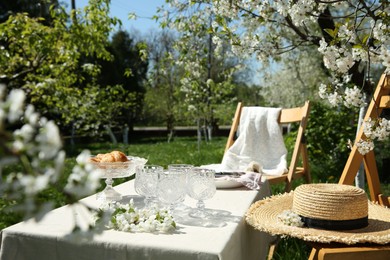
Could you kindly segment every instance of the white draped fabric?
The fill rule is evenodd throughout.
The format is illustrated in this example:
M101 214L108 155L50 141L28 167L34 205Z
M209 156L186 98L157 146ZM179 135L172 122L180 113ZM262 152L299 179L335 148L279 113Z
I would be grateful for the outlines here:
M79 208L74 208L66 206L54 210L47 214L41 222L25 221L4 229L0 233L1 242L0 247L0 260L25 260L29 259L52 260L86 259L101 260L113 259L120 260L132 260L154 259L165 260L200 259L205 260L210 259L235 260L266 259L269 243L273 238L267 234L255 230L245 223L244 216L251 203L270 195L269 183L265 180L260 190L250 190L246 188L219 190L212 199L205 201L207 207L213 214L211 220L195 220L188 217L188 210L195 207L196 201L187 196L182 213L183 221L178 223L178 229L172 234L130 233L108 230L84 244L65 237L70 231L73 221L89 217ZM137 204L143 201L134 191L134 181L129 181L114 188L125 195L124 200L128 201L132 197ZM97 207L98 203L94 195L81 200L91 207Z
M281 175L287 172L287 150L284 143L282 129L278 121L281 108L251 107L243 107L241 114L238 132L239 134L237 139L231 147L225 153L221 164L220 169L227 170L246 170L253 164L258 165L262 173L269 175Z

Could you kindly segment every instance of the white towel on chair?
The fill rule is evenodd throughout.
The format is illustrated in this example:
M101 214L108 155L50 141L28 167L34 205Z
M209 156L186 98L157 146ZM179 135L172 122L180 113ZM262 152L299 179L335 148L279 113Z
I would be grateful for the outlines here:
M221 169L242 170L247 170L249 165L256 163L260 165L261 172L268 175L281 175L287 171L287 150L284 143L282 129L278 122L278 118L282 108L250 107L243 107L241 114L240 122L238 132L239 134L237 139L231 147L225 152L221 165Z

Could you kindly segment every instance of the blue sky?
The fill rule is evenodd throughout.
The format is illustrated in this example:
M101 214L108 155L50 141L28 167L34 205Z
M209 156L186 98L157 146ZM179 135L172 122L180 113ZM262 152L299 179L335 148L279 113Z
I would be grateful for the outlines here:
M141 34L147 34L151 30L158 30L159 28L158 23L150 19L154 15L156 14L157 8L165 4L165 0L111 0L110 10L112 16L119 18L122 22L122 29L126 31L130 32L134 29L138 30ZM88 4L88 0L76 0L76 8L82 8ZM139 18L135 20L128 20L128 13L136 13ZM67 5L70 10L71 4L71 0L59 0ZM258 79L253 79L252 81L257 83Z
M111 12L111 16L114 16L122 20L122 29L128 31L131 29L136 29L142 33L146 33L150 30L154 29L158 29L158 25L155 21L150 19L156 12L157 8L165 3L165 0L111 0L111 4L110 6ZM88 4L88 0L76 0L76 8L81 8ZM136 20L128 20L128 13L136 13L139 18ZM71 5L71 0L61 0L65 3L70 7Z

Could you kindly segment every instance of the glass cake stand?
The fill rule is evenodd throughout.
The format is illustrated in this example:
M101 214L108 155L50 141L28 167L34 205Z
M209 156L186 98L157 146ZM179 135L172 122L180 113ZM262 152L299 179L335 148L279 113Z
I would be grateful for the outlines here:
M101 178L105 179L106 187L100 192L96 196L97 200L104 201L119 201L122 199L122 195L117 191L113 188L114 178L122 178L132 176L136 171L137 167L142 167L147 161L146 159L138 157L127 156L128 161L124 162L93 162L93 165L102 170Z

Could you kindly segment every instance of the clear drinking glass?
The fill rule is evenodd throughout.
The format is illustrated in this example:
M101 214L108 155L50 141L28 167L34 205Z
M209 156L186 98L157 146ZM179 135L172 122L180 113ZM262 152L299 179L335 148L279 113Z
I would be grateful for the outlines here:
M195 166L191 164L169 164L168 167L168 169L178 168L179 169L183 169L185 170L189 168L193 168Z
M188 174L194 167L195 166L191 164L187 164L181 163L183 164L169 164L168 167L168 171L175 171L184 173L186 176L186 181L187 183L187 178ZM184 205L184 201L185 197L184 195L180 202L176 205L176 208L180 208L183 209L187 207Z
M143 167L139 167L136 172L135 182L134 183L135 191L140 195L145 197L144 202L146 207L151 206L152 201L156 198L157 194L157 190L158 178L159 174L163 172L163 167L158 165L144 165Z
M215 175L215 171L210 169L198 168L193 168L189 174L187 178L187 194L192 198L198 200L196 209L192 211L189 215L196 218L203 218L209 215L205 210L205 205L204 200L211 199L216 192L215 179L214 181Z
M182 173L188 174L188 172L192 170L193 167L194 169L194 165L188 164L169 164L168 167L168 171L172 171L172 170L177 171L184 172Z
M186 176L184 172L171 169L171 170L160 172L159 175L157 187L157 196L159 200L163 203L168 204L171 211L175 210L174 209L176 204L183 200L186 194Z

